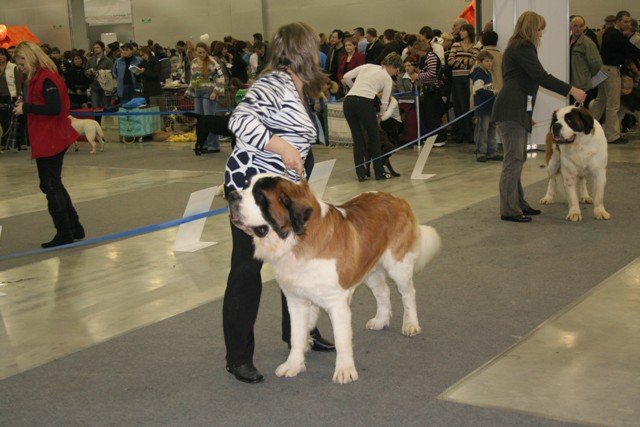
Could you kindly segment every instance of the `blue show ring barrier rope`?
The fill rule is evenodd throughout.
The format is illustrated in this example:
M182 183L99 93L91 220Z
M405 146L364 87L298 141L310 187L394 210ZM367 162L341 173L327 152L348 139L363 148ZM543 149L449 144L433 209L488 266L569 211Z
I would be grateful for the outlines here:
M2 261L60 250L92 245L122 238L126 238L170 228L185 223L208 217L219 215L229 210L225 207L165 222L107 235L91 239L84 240L64 245L48 248L37 249L0 256L0 261ZM492 98L485 101L471 110L456 118L450 122L415 139L383 155L355 167L363 166L367 163L381 159L416 143L420 140L435 134L473 112L493 99ZM128 113L117 112L119 113L105 113L101 115L157 115L159 112L140 113L136 112ZM85 115L98 115L92 112L81 112ZM167 113L169 114L184 113L180 111ZM353 168L349 168L344 171L351 171Z
M106 235L99 237L75 242L50 248L37 249L0 256L0 261L8 260L26 256L37 255L44 253L60 250L91 245L122 238L126 238L157 231L174 227L181 224L208 217L219 215L228 211L228 208L224 207L210 211L200 213L174 220L137 228L122 232Z
M94 112L84 111L80 111L74 112L72 109L69 113L69 115L74 116L87 116L91 117L98 116L133 116L172 115L199 114L194 111L184 111L180 110L174 111L151 112L137 111L120 111L110 112L98 111ZM221 108L216 110L216 112L230 112L233 110L226 108Z

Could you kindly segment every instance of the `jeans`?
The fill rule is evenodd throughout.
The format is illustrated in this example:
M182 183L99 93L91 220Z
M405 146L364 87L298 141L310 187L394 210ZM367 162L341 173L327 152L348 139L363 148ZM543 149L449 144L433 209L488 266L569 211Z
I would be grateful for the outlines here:
M111 96L107 96L104 91L100 88L96 88L92 87L91 90L91 100L92 108L96 109L97 108L109 108L111 100Z
M217 109L216 106L216 102L209 99L211 91L200 91L196 91L194 98L194 109L196 114L205 115L215 115ZM210 132L205 143L203 149L208 150L219 150L220 148L218 136L211 133Z
M485 156L490 158L496 156L497 142L495 136L495 132L490 132L490 114L476 114L476 123L474 135L474 138L476 146L476 157Z

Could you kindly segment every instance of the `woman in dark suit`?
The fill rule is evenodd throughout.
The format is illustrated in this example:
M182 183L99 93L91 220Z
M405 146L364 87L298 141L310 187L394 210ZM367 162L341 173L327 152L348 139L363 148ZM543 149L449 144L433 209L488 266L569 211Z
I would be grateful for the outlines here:
M150 104L150 96L157 96L162 94L161 82L160 78L161 70L161 66L158 60L153 55L150 48L145 46L140 49L141 56L143 60L140 64L140 75L142 80L143 90L143 95L147 103Z
M537 215L542 212L531 207L525 200L520 179L523 165L526 159L526 149L527 133L531 132L533 107L539 86L564 96L571 95L579 102L585 101L586 93L554 77L544 70L537 56L537 47L546 24L543 17L532 11L527 11L520 16L503 56L503 88L498 95L493 108L492 119L496 124L504 149L504 160L500 183L500 212L502 220L517 222L531 222L531 215Z

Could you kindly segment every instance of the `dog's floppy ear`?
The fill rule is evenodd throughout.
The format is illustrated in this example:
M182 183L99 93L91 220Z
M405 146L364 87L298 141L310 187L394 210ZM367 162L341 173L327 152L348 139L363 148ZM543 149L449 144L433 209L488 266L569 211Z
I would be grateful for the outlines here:
M592 132L594 128L594 119L587 109L581 107L578 111L581 120L583 124L583 132L586 134L592 133Z
M279 197L280 203L287 209L292 229L296 235L300 235L304 233L306 224L311 216L313 209L308 204L301 200L292 199L286 192L282 192Z
M554 123L555 124L557 121L557 110L553 112L551 121L550 128L551 129Z

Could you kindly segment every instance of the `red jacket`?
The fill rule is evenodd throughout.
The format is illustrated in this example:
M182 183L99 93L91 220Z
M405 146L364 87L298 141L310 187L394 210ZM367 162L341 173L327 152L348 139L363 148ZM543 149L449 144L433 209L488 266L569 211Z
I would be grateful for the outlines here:
M68 117L70 104L66 86L61 76L54 72L39 67L29 82L28 91L26 99L26 104L44 105L43 88L45 79L51 80L57 88L61 103L61 112L56 116L42 115L27 113L28 133L31 150L31 159L53 156L60 153L75 141L79 135L73 128Z
M337 74L339 82L341 82L343 77L346 72L350 71L361 65L365 64L365 58L363 53L359 52L354 52L354 53L345 70L345 66L347 58L347 54L346 53L340 57L339 62L338 72Z

